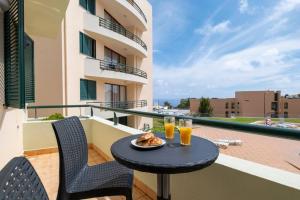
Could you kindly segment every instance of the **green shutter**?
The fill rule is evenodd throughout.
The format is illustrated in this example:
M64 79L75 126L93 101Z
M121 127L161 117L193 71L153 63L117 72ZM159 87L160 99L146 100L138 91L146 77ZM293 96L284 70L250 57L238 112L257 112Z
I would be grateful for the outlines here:
M87 9L91 14L95 15L95 0L87 0Z
M87 0L79 0L79 2L82 7L86 9L87 7Z
M5 102L6 106L18 108L25 108L25 81L24 58L24 0L11 0L10 3L10 9L5 12L5 33L5 71Z
M25 33L25 44L24 57L25 63L24 61L25 67L25 97L26 103L31 103L35 101L35 91L34 72L34 43L32 39L27 35Z
M88 36L80 32L80 41L79 39L80 45L80 53L84 54L88 56L93 57L95 58L96 56L96 41Z
M85 80L81 79L80 82L80 100L87 100L88 98L88 93L87 84L87 80Z
M80 38L79 42L80 44L80 53L83 53L83 47L82 49L83 45L83 33L79 32L79 37L80 35L79 39Z
M95 0L79 0L80 5L92 14L95 15Z
M96 100L96 81L88 81L88 99L91 100Z
M80 100L96 100L96 81L87 80L83 79L80 79Z

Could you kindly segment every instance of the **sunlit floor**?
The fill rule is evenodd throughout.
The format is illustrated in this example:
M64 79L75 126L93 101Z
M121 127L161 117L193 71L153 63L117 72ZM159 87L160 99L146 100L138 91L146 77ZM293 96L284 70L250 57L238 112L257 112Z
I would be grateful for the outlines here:
M53 153L49 154L41 155L36 156L28 157L30 161L36 170L44 185L49 196L50 200L55 200L56 198L58 188L58 184L59 178L58 180L59 164L59 157L58 153ZM89 149L89 165L93 165L105 162L105 161L98 153L93 150ZM139 189L136 187L134 187L133 192L133 199L136 200L152 200L152 199ZM125 197L117 196L113 196L115 197L108 197L96 198L99 200L125 200Z

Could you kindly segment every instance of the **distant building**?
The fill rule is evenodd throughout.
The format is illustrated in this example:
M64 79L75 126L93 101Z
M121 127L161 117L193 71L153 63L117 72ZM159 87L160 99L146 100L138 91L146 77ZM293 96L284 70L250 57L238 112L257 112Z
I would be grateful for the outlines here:
M291 95L281 96L281 91L236 91L235 94L235 98L214 98L210 99L210 103L213 109L213 116L220 117L242 116L243 117L262 117L269 116L273 117L298 118L300 117L300 99L298 95ZM190 113L198 113L200 103L200 99L190 99Z

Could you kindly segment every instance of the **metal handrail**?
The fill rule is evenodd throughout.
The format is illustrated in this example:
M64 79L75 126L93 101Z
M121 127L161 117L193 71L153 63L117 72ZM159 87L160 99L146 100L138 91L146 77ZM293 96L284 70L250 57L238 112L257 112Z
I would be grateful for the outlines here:
M89 105L93 106L97 106L97 105L101 107L109 108L113 108L128 109L139 108L146 107L147 105L147 100L140 100L136 101L126 101L108 102L88 102Z
M271 135L279 137L296 139L300 141L300 132L299 130L279 128L275 127L270 127L262 126L251 124L245 124L234 122L230 122L214 120L211 120L207 118L197 117L177 116L173 116L177 119L192 119L194 124L197 124L226 129L244 131L244 132L260 134ZM148 112L132 110L125 109L119 108L112 108L104 106L100 106L90 105L84 104L86 105L54 105L32 106L27 106L27 109L35 109L58 108L70 108L79 107L77 108L86 107L90 107L91 111L91 116L93 116L93 109L99 109L111 111L121 113L134 115L152 118L162 118L166 116L171 116L173 115L160 114L152 112Z
M124 27L117 23L113 21L99 17L99 26L110 30L120 34L134 41L138 44L142 46L146 51L147 49L147 45L136 35L130 32L124 28Z
M106 70L131 74L142 77L147 79L147 73L142 70L141 70L137 68L131 67L124 64L112 62L113 61L109 61L98 59L94 59L97 60L100 62L100 69L105 70ZM91 58L89 59L93 59L95 58Z
M127 2L133 6L141 15L144 19L147 24L147 19L144 13L140 7L138 6L134 0L127 0Z

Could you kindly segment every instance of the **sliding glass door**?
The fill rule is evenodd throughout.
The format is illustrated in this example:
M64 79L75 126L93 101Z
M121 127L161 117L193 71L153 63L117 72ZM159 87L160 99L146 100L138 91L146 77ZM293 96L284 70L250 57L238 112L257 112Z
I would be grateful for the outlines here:
M109 67L113 67L111 68L118 67L122 67L126 65L126 57L125 57L110 49L106 47L105 46L104 52L104 56L105 62L106 60L109 64Z
M122 107L126 106L127 97L126 90L126 86L111 84L105 84L105 100L107 104L107 106L116 107Z

